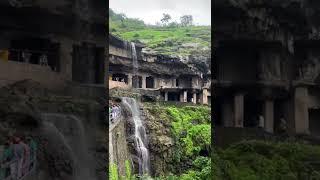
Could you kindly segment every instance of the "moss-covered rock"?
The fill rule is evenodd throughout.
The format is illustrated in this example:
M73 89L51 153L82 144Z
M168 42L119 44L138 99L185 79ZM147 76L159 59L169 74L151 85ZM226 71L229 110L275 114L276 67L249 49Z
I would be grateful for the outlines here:
M202 157L200 152L210 151L211 140L210 109L205 106L187 105L183 104L177 105L153 103L144 103L144 114L149 136L149 147L151 158L153 173L156 176L168 176L172 174L178 175L180 179L186 177L200 177L201 171L207 167L205 163L202 168L196 168L200 166L195 166L194 161L200 157ZM208 157L204 157L206 159L211 159Z

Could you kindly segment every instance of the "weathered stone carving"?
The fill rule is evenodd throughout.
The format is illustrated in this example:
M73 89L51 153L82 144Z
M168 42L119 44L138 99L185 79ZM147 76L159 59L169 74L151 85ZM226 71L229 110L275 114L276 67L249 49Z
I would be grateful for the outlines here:
M267 55L263 55L266 57L262 57L259 64L260 66L259 75L259 79L262 80L280 80L281 78L281 70L280 59L277 55L273 54L269 54Z
M318 76L319 72L319 63L317 59L318 58L313 57L309 57L299 68L299 80L310 81L314 81L317 76Z

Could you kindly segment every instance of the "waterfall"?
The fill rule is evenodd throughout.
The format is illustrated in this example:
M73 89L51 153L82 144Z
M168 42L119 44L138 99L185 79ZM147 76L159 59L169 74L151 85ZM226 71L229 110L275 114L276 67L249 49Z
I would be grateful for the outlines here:
M122 103L130 109L135 127L134 135L135 137L135 148L138 154L137 155L139 159L139 174L142 175L146 174L150 174L150 164L149 153L147 147L148 142L147 141L146 131L142 121L140 117L140 111L139 106L134 98L122 97Z
M131 42L130 47L131 45L132 64L133 62L133 76L135 77L137 75L138 69L138 65L137 54L135 44L134 42ZM132 82L133 87L137 87L135 88L139 87L139 83L138 78L133 78Z
M131 42L131 49L132 55L133 65L134 73L135 75L138 69L137 53L136 51L135 44L134 42Z
M75 166L75 176L77 180L88 180L88 179L92 180L96 179L91 171L94 164L89 155L84 126L81 120L75 116L71 115L67 115L54 113L44 113L42 115L48 130L48 127L50 131L54 131L58 136L60 140L67 148L69 153L71 154L72 160L74 160Z

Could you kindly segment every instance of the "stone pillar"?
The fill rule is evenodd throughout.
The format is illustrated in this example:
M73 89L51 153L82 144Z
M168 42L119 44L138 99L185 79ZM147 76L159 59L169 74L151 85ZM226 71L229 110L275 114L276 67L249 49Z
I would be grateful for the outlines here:
M183 93L183 102L187 102L187 92L186 89Z
M63 74L64 77L66 77L66 80L72 81L72 60L74 55L75 57L75 51L74 53L73 45L74 45L72 41L67 39L61 38L59 42L60 44L60 59L61 63L60 64L60 73Z
M294 119L295 129L295 133L308 134L309 134L309 123L308 104L308 91L307 87L296 87L294 95Z
M128 85L129 87L133 87L132 82L133 82L132 78L134 77L130 74L128 74Z
M202 103L204 104L208 104L208 90L207 89L203 89L202 94Z
M235 124L234 122L235 127L243 127L244 115L244 95L242 94L236 94L234 97L234 120Z
M145 89L146 89L146 76L142 76L142 88Z
M165 92L165 101L168 101L168 92Z
M176 87L176 79L172 79L174 80L171 82L173 82L173 86L171 87Z
M183 92L184 91L180 92L180 102L184 102L184 96Z
M274 131L274 104L273 100L266 100L264 103L263 109L264 123L264 127L265 131L270 132L268 133L273 133Z
M193 103L196 104L197 102L197 94L195 93L193 93Z
M158 88L159 87L158 84L158 79L156 78L154 78L154 88Z

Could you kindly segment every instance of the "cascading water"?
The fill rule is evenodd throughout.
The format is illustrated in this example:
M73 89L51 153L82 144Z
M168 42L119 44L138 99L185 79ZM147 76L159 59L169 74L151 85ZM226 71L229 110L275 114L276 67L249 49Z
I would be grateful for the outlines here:
M135 75L138 69L137 53L136 51L135 44L134 42L131 42L131 50L132 54L133 64L134 73Z
M149 174L150 176L150 164L149 153L147 147L148 142L147 141L147 137L145 128L142 121L140 117L139 105L137 103L135 99L126 97L122 97L122 103L130 109L134 123L135 127L134 135L135 137L135 148L138 154L137 155L139 159L139 174L142 175Z
M133 73L134 77L137 75L138 69L139 68L138 65L137 54L135 44L134 42L131 42L130 47L131 45L132 64L133 62ZM134 80L133 78L133 84L134 82L133 86L135 87L138 87L138 79L135 78Z
M75 164L75 176L77 180L92 180L96 179L90 170L94 166L92 161L90 160L84 128L82 121L76 117L72 115L68 115L53 113L45 113L41 115L45 121L46 127L52 131L56 132L63 143L68 150Z

